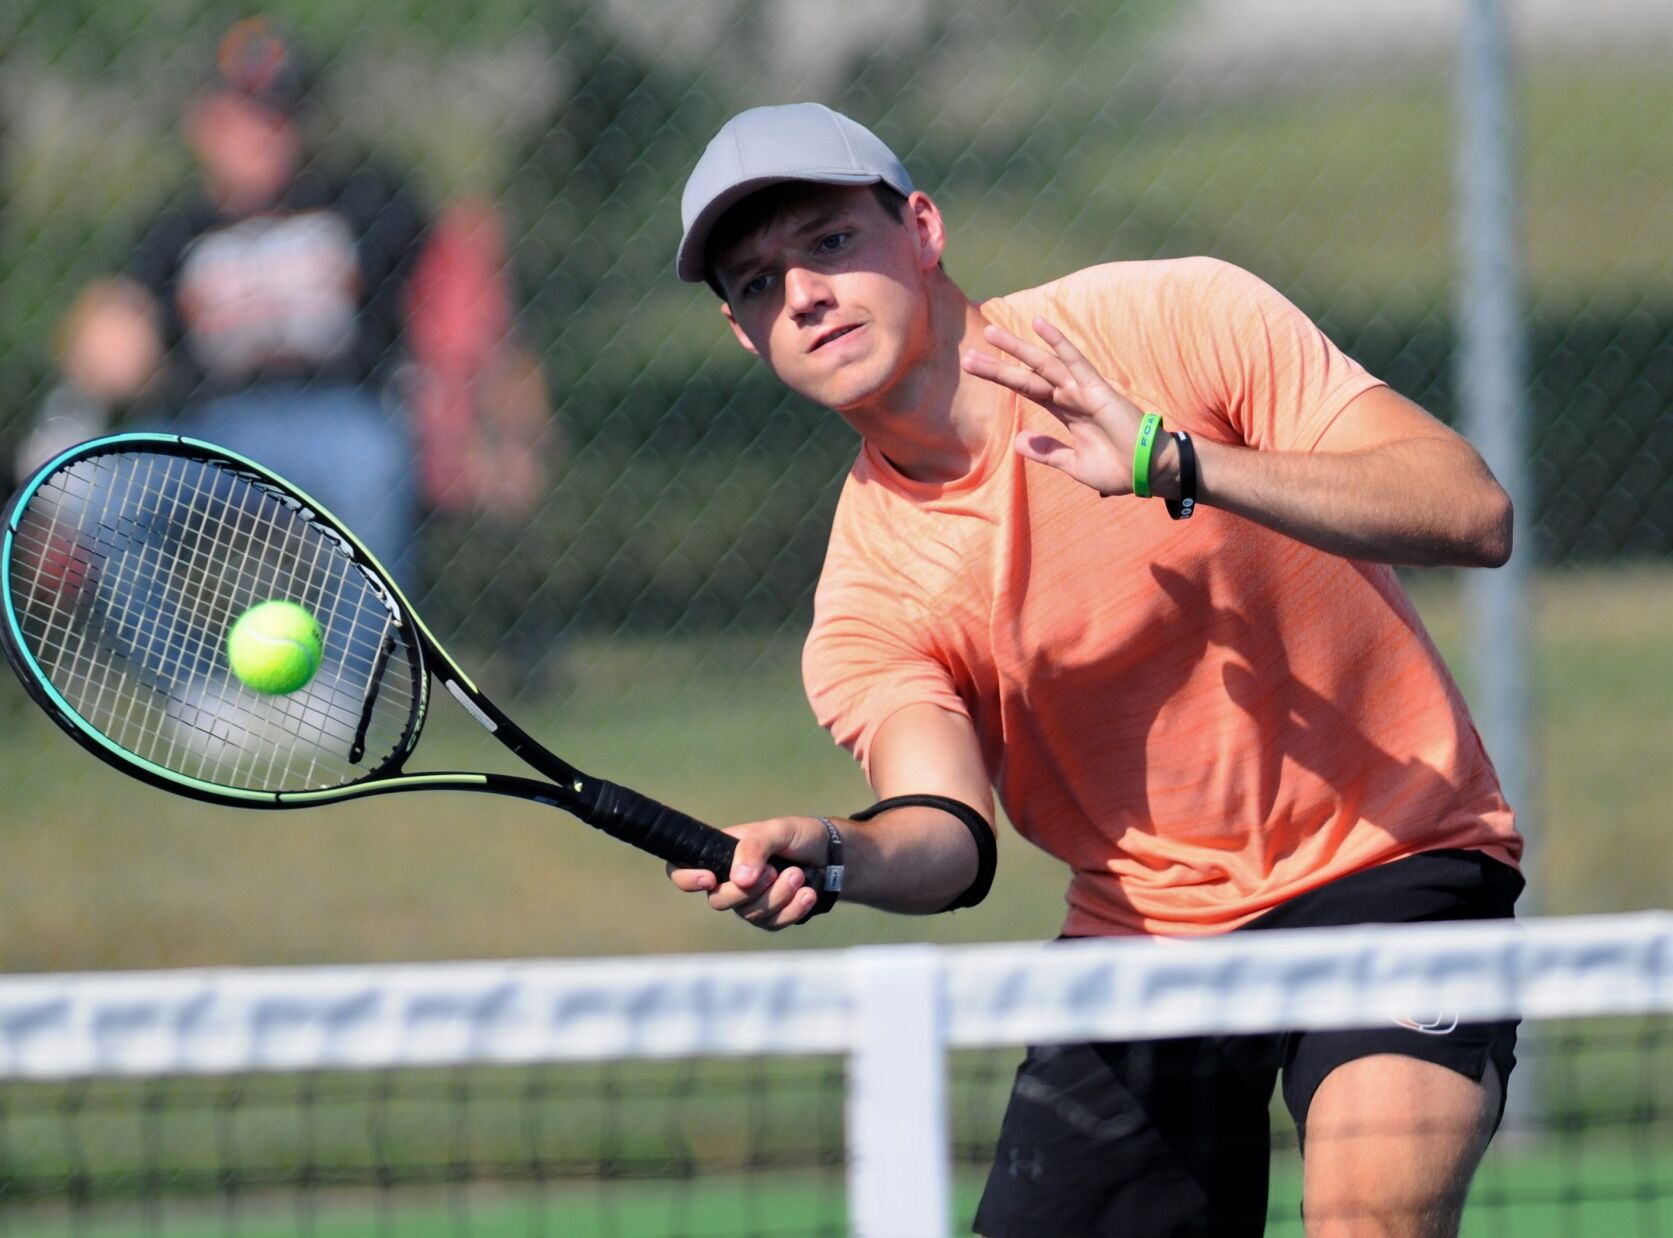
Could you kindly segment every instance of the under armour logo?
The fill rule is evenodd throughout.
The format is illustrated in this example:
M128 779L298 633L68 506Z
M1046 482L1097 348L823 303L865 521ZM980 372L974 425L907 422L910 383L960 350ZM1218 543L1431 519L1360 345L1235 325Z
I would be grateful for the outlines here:
M1422 1034L1439 1036L1449 1034L1458 1027L1459 1021L1455 1013L1438 1012L1421 1019L1406 1015L1393 1016L1392 1021L1399 1026Z
M1045 1160L1043 1153L1036 1149L1025 1150L1012 1147L1009 1151L1009 1175L1014 1178L1023 1178L1037 1182L1044 1176Z

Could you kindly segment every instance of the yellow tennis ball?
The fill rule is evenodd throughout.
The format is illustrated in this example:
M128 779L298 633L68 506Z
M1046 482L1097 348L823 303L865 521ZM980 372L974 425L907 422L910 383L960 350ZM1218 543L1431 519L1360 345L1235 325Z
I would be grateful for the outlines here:
M240 681L257 692L273 695L289 694L305 686L318 670L322 654L322 628L306 608L285 600L268 600L248 609L234 622L227 635L226 652L229 665Z

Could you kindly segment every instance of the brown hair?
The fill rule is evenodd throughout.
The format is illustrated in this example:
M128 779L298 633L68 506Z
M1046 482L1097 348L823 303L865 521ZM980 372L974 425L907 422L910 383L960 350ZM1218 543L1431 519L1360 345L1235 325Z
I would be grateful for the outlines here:
M768 186L744 198L726 211L711 230L705 252L705 280L721 300L727 299L714 268L715 257L741 242L766 231L786 212L802 205L832 186L817 182L789 181ZM884 213L903 224L907 198L892 187L880 181L867 186Z

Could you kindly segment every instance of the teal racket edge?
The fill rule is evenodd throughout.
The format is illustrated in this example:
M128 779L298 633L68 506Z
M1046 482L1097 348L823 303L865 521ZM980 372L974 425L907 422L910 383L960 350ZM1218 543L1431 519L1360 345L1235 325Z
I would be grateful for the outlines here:
M42 465L6 504L0 554L0 646L30 696L81 748L125 773L164 790L217 804L260 809L300 808L404 791L458 790L514 797L553 807L675 866L728 873L736 841L700 821L624 786L585 774L537 742L484 694L428 629L378 560L318 502L256 462L211 443L172 434L119 434L82 443ZM263 695L242 683L226 663L226 631L251 606L275 598L303 606L323 630L319 667L307 684L288 695ZM407 772L433 696L434 683L540 777L471 771ZM823 885L823 870L807 868L808 881Z

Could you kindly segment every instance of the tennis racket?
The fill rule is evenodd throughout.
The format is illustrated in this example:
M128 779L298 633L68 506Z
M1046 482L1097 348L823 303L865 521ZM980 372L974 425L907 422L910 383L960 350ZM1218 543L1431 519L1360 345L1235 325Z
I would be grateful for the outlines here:
M43 465L6 505L0 561L4 652L33 699L81 746L113 767L162 789L218 804L266 810L307 807L402 791L472 791L515 797L563 809L591 826L675 865L728 875L736 840L626 787L586 775L539 744L487 698L435 638L373 555L317 502L256 463L213 444L173 435L122 434L81 443ZM320 667L305 686L287 695L258 694L231 673L224 650L228 629L251 605L277 598L306 607L322 628ZM485 772L406 772L430 705L432 681L542 778ZM803 866L808 882L823 889L824 869Z

